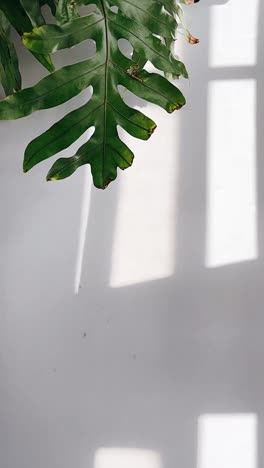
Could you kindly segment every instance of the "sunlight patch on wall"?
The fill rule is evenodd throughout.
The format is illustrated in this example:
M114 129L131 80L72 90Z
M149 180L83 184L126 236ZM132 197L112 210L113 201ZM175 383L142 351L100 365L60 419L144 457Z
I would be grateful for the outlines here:
M208 414L200 416L198 423L198 457L197 468L257 468L257 416L254 414Z
M111 287L118 287L168 277L172 275L174 271L175 222L177 174L177 148L176 141L177 136L176 119L166 114L154 106L144 105L143 109L139 109L151 117L159 125L151 139L145 142L133 139L123 132L121 134L127 145L132 148L135 154L135 160L132 167L119 175L120 188L112 256L112 265L110 283Z
M77 256L75 272L74 289L75 294L78 294L80 286L82 272L84 253L86 237L88 223L88 219L90 210L91 192L91 175L90 166L86 165L83 169L84 175L83 199L82 201L81 214L79 235Z
M162 468L161 457L157 452L149 450L142 449L128 448L101 448L96 451L95 458L94 468Z
M208 133L207 192L207 233L206 266L213 267L250 260L257 259L257 222L256 207L257 203L256 184L256 86L255 80L232 80L210 82L209 91Z
M211 7L210 40L209 66L215 67L255 65L257 60L257 32L258 16L259 0L231 0L224 4Z

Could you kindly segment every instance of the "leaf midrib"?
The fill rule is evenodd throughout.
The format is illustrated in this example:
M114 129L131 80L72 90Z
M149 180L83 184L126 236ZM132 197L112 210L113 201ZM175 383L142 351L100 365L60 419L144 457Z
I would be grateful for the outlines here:
M105 7L104 0L100 0L100 1L102 8L102 12L104 17L105 33L106 51L105 68L105 72L104 95L104 104L103 102L104 110L104 118L103 141L103 156L102 167L103 183L104 185L105 173L105 166L106 144L106 127L107 113L108 91L108 82L109 64L110 46L109 35L108 20Z

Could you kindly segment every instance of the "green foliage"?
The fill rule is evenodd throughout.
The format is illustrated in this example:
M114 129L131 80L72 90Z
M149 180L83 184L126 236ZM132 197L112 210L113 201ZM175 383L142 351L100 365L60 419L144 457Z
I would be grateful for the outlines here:
M185 99L181 92L168 78L188 77L184 64L175 57L173 51L178 23L182 24L187 40L191 43L198 42L187 30L182 9L178 3L195 4L195 0L102 0L49 0L45 1L33 0L0 0L0 79L7 96L0 104L0 119L17 119L28 115L37 110L55 107L67 101L88 87L92 87L92 96L84 105L68 114L27 146L24 158L24 171L26 172L40 162L67 148L87 130L93 126L94 132L88 141L80 147L72 157L58 159L48 173L47 180L56 180L68 177L78 168L85 164L90 164L95 186L104 189L117 175L117 168L124 169L132 164L134 155L119 137L117 127L121 127L131 135L142 140L147 140L156 128L156 124L142 113L128 106L121 97L119 90L120 85L137 96L155 104L171 113L185 104ZM16 53L10 38L11 25L22 37L23 43L32 53L51 73L33 87L21 90L21 81ZM67 66L55 71L49 55L61 49L71 48L88 39L96 43L96 53L92 58ZM41 8L44 4L48 4L56 20L56 24L46 24ZM126 39L132 46L133 52L131 57L124 56L119 47L119 39ZM80 17L78 8L82 5L95 5L91 13ZM148 60L160 73L150 73L144 68Z

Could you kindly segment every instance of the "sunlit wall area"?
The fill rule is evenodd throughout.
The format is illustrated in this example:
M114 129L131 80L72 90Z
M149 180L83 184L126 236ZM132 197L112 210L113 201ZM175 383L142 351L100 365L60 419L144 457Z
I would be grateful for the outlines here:
M201 416L198 421L198 455L197 468L257 468L257 416L254 414L206 414Z
M257 57L259 6L259 0L252 0L249 5L248 0L232 0L211 7L209 34L209 72L211 79L208 85L207 161L207 200L206 257L205 263L207 267L216 267L256 259L258 255L257 222L256 147L256 121Z
M258 17L259 0L232 0L224 4L212 6L211 13L210 34L211 38L210 43L209 66L213 67L240 66L252 65L256 64L257 54L257 44L256 40Z
M210 82L208 98L209 106L208 112L207 185L207 241L206 264L209 268L232 263L255 259L257 254L256 181L256 84L254 80L227 80Z
M158 452L150 450L133 448L101 448L96 451L95 458L94 468L162 468L162 463L160 454Z
M83 188L82 203L80 217L80 225L77 252L76 264L75 268L74 289L75 294L78 294L82 275L85 246L90 208L91 194L91 186L92 188L90 173L90 167L86 166L83 170L84 174L83 181L84 186Z
M115 224L112 258L112 266L110 282L111 287L118 287L168 277L174 273L175 241L175 226L177 183L177 154L179 135L177 128L179 124L179 114L172 117L156 107L148 105L138 109L148 115L159 125L151 138L148 142L137 141L122 132L122 137L128 146L132 147L135 154L135 160L132 167L119 176L120 192L117 208L117 216ZM174 137L167 138L166 134Z

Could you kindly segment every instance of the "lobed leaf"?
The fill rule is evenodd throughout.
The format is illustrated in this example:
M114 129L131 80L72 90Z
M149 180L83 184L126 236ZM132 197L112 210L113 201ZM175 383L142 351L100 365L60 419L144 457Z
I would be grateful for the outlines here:
M29 144L25 151L24 168L25 173L40 162L64 150L78 139L87 129L94 128L94 132L88 141L80 147L71 158L59 158L52 167L47 176L47 180L57 180L67 177L84 164L90 164L95 186L104 189L117 175L117 168L125 169L132 164L134 155L118 135L118 125L135 138L147 140L156 128L156 124L141 112L128 106L121 97L119 90L120 85L139 97L155 104L170 113L184 105L185 99L181 91L166 78L167 75L189 77L184 64L175 57L171 49L175 39L179 17L177 8L179 4L173 0L80 0L73 4L66 0L58 0L56 4L57 25L42 25L31 30L24 29L22 39L25 46L33 53L41 57L47 57L58 50L73 47L85 40L93 40L96 45L96 53L92 58L62 68L47 76L34 86L7 97L0 104L0 119L14 119L23 117L35 111L54 107L63 103L75 96L83 90L91 86L93 91L92 96L84 105L68 114ZM126 39L132 45L133 53L131 57L124 56L119 47L119 39ZM32 23L38 18L39 23L38 11L30 7L28 0L23 0L24 7ZM77 6L95 4L95 8L89 15L78 17ZM162 74L147 72L144 68L147 61L151 62ZM69 10L70 5L75 8Z

